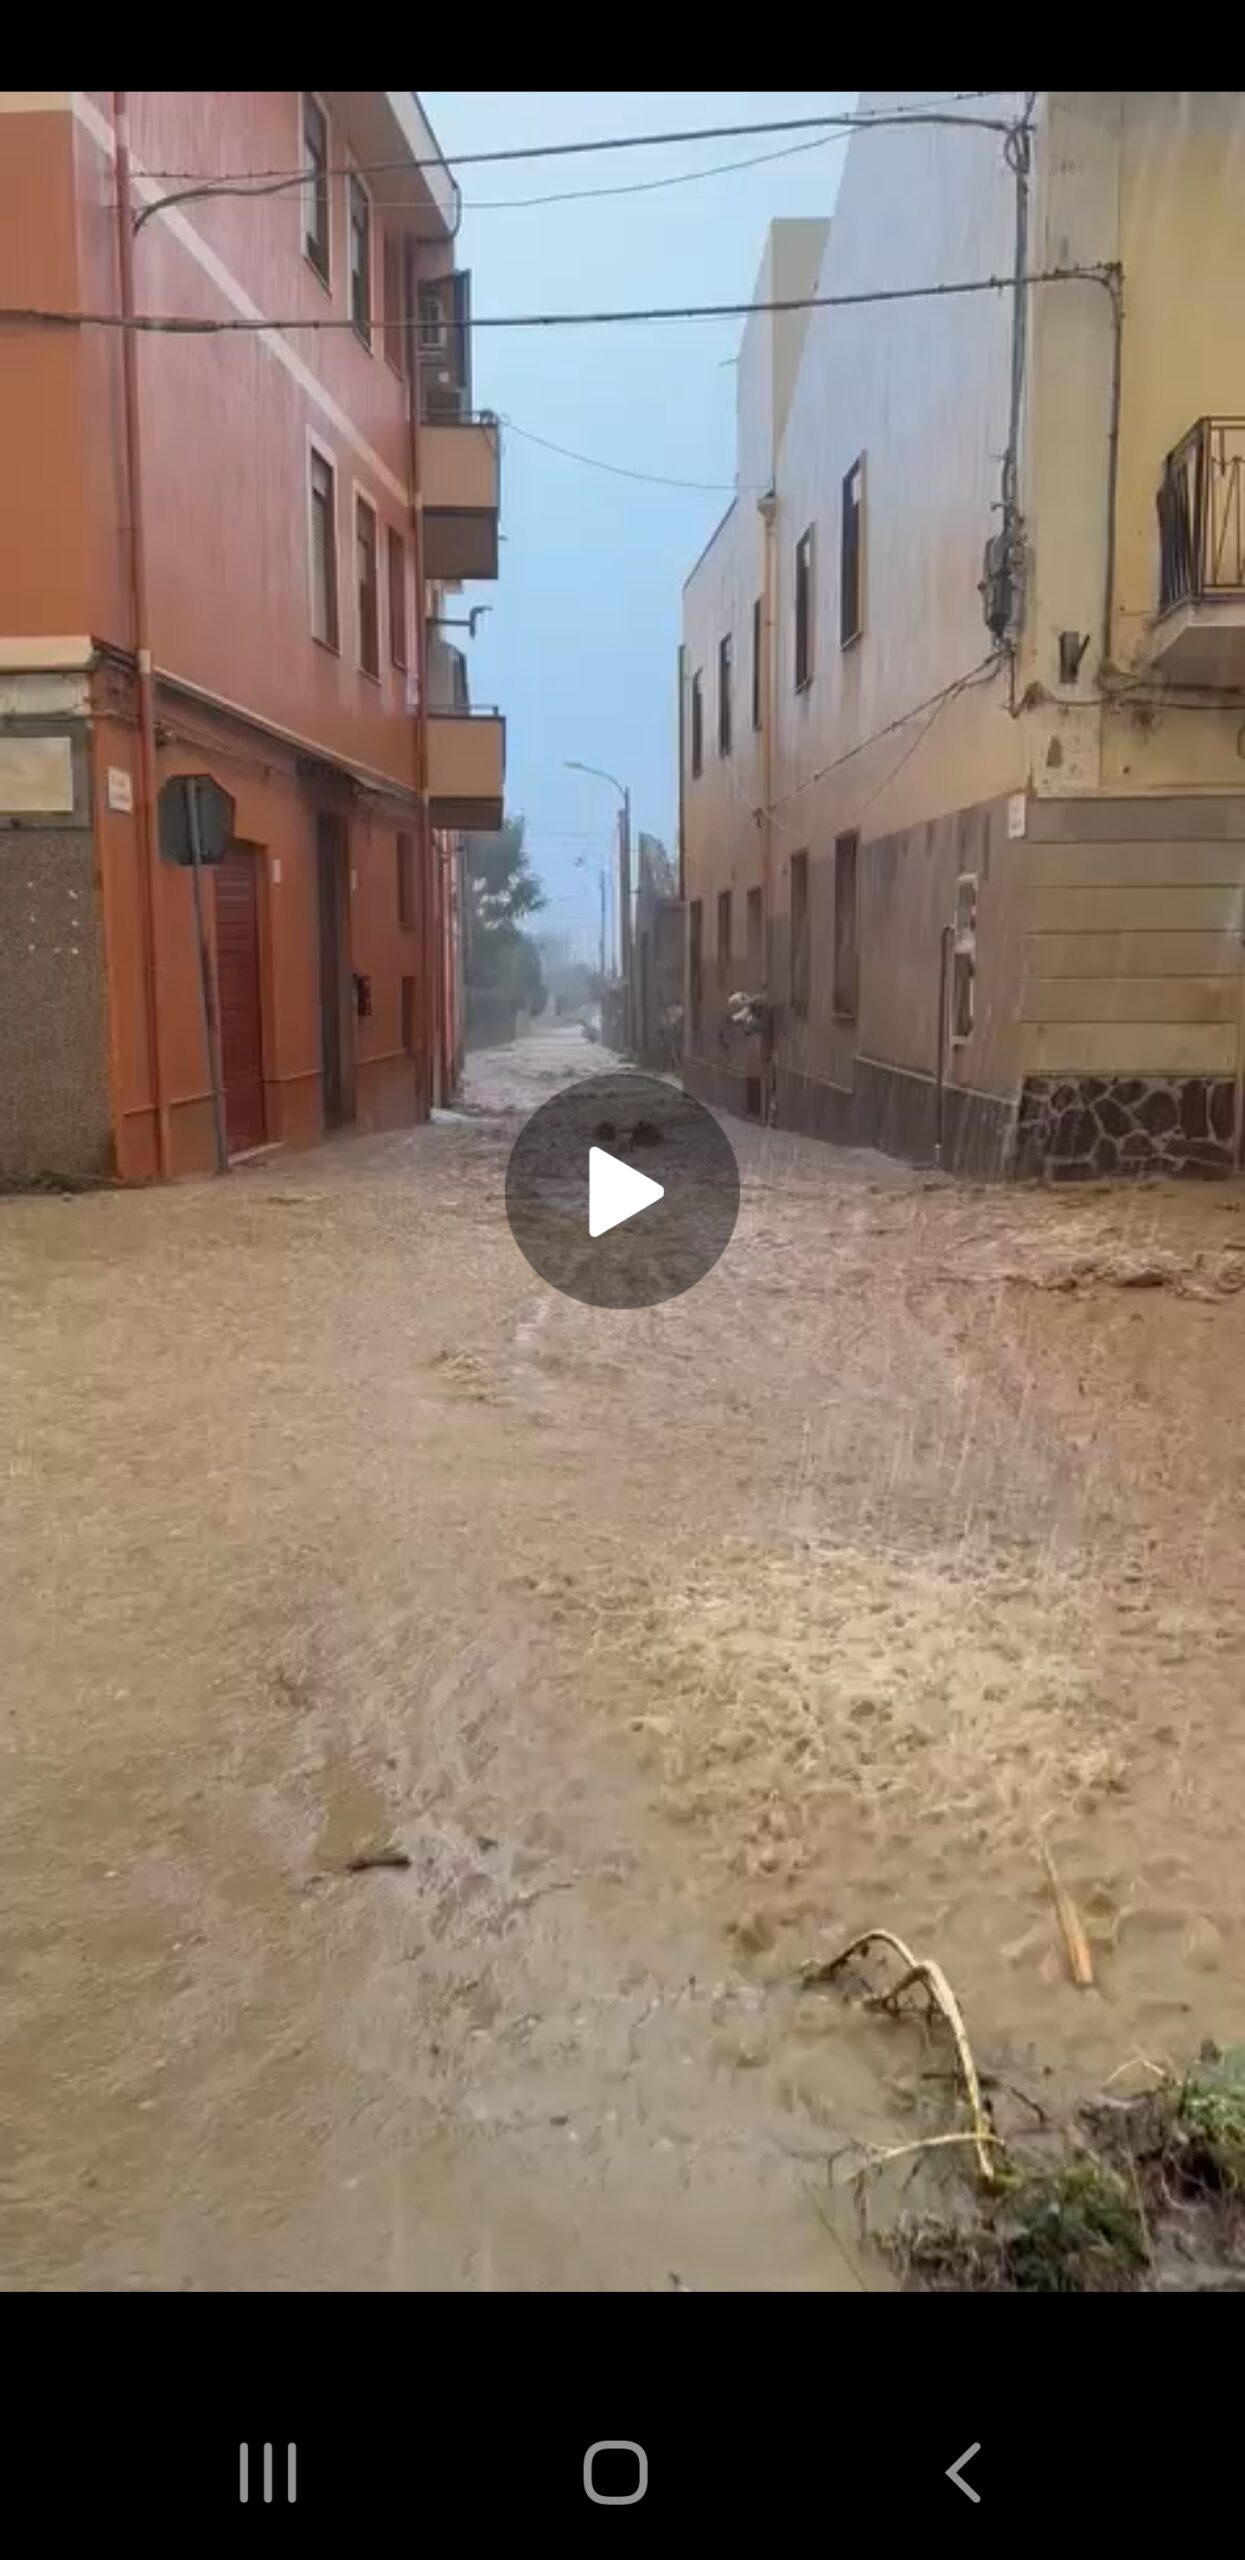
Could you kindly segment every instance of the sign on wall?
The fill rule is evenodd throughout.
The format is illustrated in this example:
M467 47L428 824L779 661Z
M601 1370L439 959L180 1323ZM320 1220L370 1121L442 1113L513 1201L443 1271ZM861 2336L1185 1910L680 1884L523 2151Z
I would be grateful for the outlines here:
M0 813L16 816L73 816L75 805L73 766L71 742L67 736L38 736L9 734L0 737Z
M234 833L235 804L231 796L209 775L180 775L164 783L159 793L159 839L162 859L189 868L196 858L195 832L197 826L197 859L202 865L220 864Z

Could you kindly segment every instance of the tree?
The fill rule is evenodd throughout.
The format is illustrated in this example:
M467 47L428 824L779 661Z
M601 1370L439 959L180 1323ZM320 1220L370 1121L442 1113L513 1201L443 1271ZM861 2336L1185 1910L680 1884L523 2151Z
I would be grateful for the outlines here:
M466 835L464 849L468 895L467 980L469 993L485 998L496 1007L539 1015L547 1000L539 950L530 936L522 931L519 920L544 908L546 896L532 870L525 846L525 821L517 816L496 832Z
M470 887L474 922L483 932L501 924L517 926L521 917L537 912L547 904L545 894L531 869L525 846L525 821L521 816L510 819L497 832L468 834L465 839L466 872Z

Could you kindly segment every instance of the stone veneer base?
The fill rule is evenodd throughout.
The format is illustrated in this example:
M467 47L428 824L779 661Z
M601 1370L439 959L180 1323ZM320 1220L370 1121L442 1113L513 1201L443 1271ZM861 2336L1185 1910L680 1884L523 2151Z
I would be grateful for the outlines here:
M1013 1170L1017 1175L1070 1181L1133 1175L1218 1179L1238 1171L1237 1087L1231 1078L1137 1076L1103 1078L1049 1077L1029 1078L1022 1087Z

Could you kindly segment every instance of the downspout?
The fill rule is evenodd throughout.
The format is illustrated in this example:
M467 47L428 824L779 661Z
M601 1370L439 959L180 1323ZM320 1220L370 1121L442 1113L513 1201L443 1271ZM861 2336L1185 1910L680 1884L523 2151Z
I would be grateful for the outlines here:
M425 945L422 973L427 1027L427 1108L436 1100L436 1064L440 1039L441 988L437 958L438 908L435 853L432 838L428 748L428 639L422 475L422 390L419 330L419 286L417 256L412 254L409 265L408 314L410 360L408 367L408 432L411 496L410 509L415 609L415 667L416 699L414 709L415 786L419 807L418 844Z
M1010 627L1005 640L1008 657L1009 708L1016 713L1017 651L1024 617L1026 567L1024 529L1019 502L1019 454L1022 426L1028 335L1028 269L1030 221L1031 129L1037 92L1028 92L1022 116L1004 138L1004 156L1015 180L1012 331L1008 428L1001 475L1001 504L1004 558L1011 599Z
M954 926L944 925L940 933L937 1011L935 1090L935 1129L934 1164L941 1171L944 1162L948 1002L951 975Z
M441 882L442 886L440 947L442 968L441 1058L441 1101L446 1104L452 1097L454 1086L454 1014L453 991L455 942L456 927L453 872L454 857L451 845L443 842L440 853Z
M776 696L773 665L776 618L774 608L774 570L776 499L772 491L758 501L763 531L761 620L762 668L760 691L761 735L761 834L763 970L768 996L772 941L773 753L773 715Z
M777 1110L777 997L772 981L773 942L773 743L777 690L775 667L777 617L775 606L776 495L772 488L758 503L762 523L761 668L760 707L761 723L761 790L762 970L765 1000L765 1026L762 1039L761 1116L764 1126L775 1125Z
M163 1072L159 999L157 763L155 727L155 692L149 625L138 379L138 332L130 325L120 330L128 513L132 628L137 674L139 768L137 816L142 892L140 903L143 972L156 1132L157 1177L168 1179L171 1163L169 1112ZM113 92L120 318L124 324L136 316L127 92Z
M685 699L686 689L686 646L680 641L677 658L677 729L678 785L677 809L678 819L678 894L681 905L686 903L686 790L685 775L686 721ZM601 942L604 949L604 928Z
M1107 506L1101 658L1104 672L1111 665L1116 574L1118 479L1122 388L1122 361L1124 312L1122 271L1117 267L1101 280L1110 297L1113 333L1107 457Z

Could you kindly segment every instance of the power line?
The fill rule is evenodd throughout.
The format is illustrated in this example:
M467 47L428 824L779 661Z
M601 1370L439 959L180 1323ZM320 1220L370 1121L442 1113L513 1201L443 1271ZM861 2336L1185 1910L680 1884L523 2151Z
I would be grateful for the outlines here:
M646 194L752 168L830 147L840 136L832 130L812 139L767 152L653 179L614 186L575 190L519 198L463 200L463 212L519 209ZM999 93L985 91L955 92L945 104ZM399 201L373 199L376 210L401 209ZM996 130L994 124L980 117L966 120L986 131ZM919 109L915 106L900 119L905 122L913 121ZM919 107L937 108L938 100L919 101ZM880 119L865 118L865 128Z
M654 179L615 186L566 191L513 199L464 200L463 210L471 212L551 206L565 203L635 196L681 186L828 148L840 137L832 131L807 141L696 170L681 172ZM396 209L393 205L381 203L378 210Z
M325 169L325 177L478 166L695 143L700 141L749 138L766 134L828 129L850 130L922 122L945 122L1010 133L1016 119L960 116L947 112L956 105L1003 94L989 89L951 93L944 102L904 110L852 111L607 137L434 155L430 160L406 155L374 162L349 163ZM200 171L157 168L148 170L148 176L187 182L197 190L251 186L257 189L307 183L312 174L305 164L296 169L282 168L226 172L210 179Z
M689 306L663 306L571 312L471 316L470 330L575 327L710 320L821 309L874 306L989 292L1015 293L1016 289L1067 281L1091 281L1112 289L1122 273L1116 262L1055 267L1017 276L1008 274L848 293ZM356 329L353 318L310 316L217 319L12 307L0 309L0 325L80 327L89 326L171 335L210 335L297 331L321 333ZM417 316L389 325L407 330L420 326Z
M735 483L712 483L657 474L624 466L566 448L517 424L512 418L502 413L499 421L509 432L559 457L627 479L678 490L723 493L735 492Z
M855 814L860 816L895 778L922 742L933 722L933 718L954 696L997 671L1002 662L999 652L991 653L977 665L913 706L813 772L791 790L769 804L769 815L773 815L884 738L904 728L923 713L932 714L924 728L875 791Z
M829 148L840 136L831 133L777 150L649 180L608 187L568 190L542 195L508 199L465 199L460 207L463 212L540 208L567 203L634 196L676 187ZM410 211L409 199L387 199L373 194L371 201L372 212ZM158 204L145 209L144 217L162 208Z

